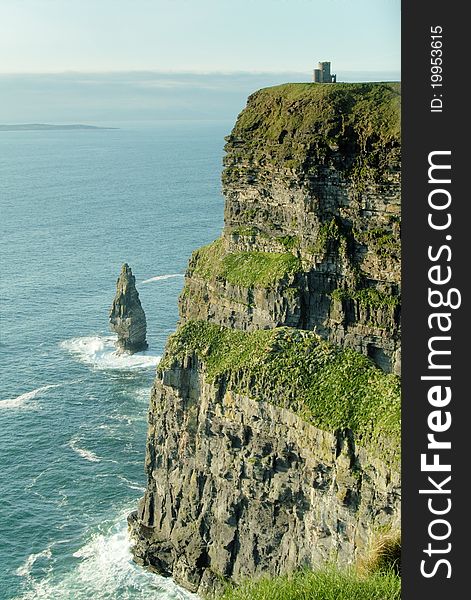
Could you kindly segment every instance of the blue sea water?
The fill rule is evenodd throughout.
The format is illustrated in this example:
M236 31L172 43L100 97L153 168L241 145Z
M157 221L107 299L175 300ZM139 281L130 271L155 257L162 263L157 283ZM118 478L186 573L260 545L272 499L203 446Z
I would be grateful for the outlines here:
M162 122L136 126L128 123L115 130L41 131L4 132L0 134L0 225L1 240L0 371L0 598L25 600L142 599L170 600L192 597L168 580L137 567L131 560L125 519L143 493L145 484L144 462L147 409L155 367L178 318L177 301L190 252L217 237L222 225L223 201L219 190L224 138L231 128L230 122ZM107 314L115 292L116 279L123 261L132 267L148 323L149 352L131 357L116 357Z

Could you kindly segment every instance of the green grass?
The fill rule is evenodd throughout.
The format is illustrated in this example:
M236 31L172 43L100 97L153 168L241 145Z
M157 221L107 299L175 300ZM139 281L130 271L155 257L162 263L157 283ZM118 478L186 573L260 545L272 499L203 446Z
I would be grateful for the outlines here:
M396 260L400 257L401 249L401 244L399 234L385 228L373 228L365 231L355 232L355 237L359 242L369 246L379 257Z
M374 310L380 309L388 307L393 308L400 305L400 297L382 293L374 288L352 289L338 288L330 294L333 299L341 301L350 299L351 300L357 300L360 306Z
M286 236L276 237L275 240L279 242L288 250L290 250L299 247L300 243L300 241L298 237L294 235L284 235Z
M180 327L169 339L165 355L159 366L160 371L171 368L173 361L195 353L203 363L209 381L215 381L222 377L227 381L230 389L258 400L268 401L295 412L305 420L324 430L333 432L347 427L354 432L357 443L369 449L371 453L396 468L400 459L400 382L398 376L384 373L368 358L350 349L341 349L322 340L312 332L283 327L269 330L260 330L250 333L225 328L202 321L191 321Z
M243 226L233 227L230 231L231 234L235 234L242 237L254 237L262 234L258 228L254 226L250 226L247 225Z
M271 164L285 168L305 171L311 166L322 164L327 158L348 153L353 159L352 163L339 162L339 168L349 173L350 177L360 185L366 180L381 180L383 174L390 170L391 162L398 162L400 151L400 83L340 83L333 85L298 83L262 89L250 96L245 110L241 113L231 134L227 139L229 153L225 161L226 169L223 175L223 180L239 179L241 172L239 158L244 158L249 170L251 164ZM236 140L238 144L231 145L232 140Z
M345 236L342 232L338 220L332 216L331 220L321 224L317 236L315 245L307 247L307 251L315 255L324 255L327 250L329 242L334 241L339 242L343 239L346 240Z
M243 226L234 227L228 230L230 234L235 234L241 237L248 237L252 238L257 237L264 239L270 239L280 244L288 251L290 251L300 246L300 241L298 237L294 235L274 236L269 234L254 226L242 225Z
M228 589L218 600L400 600L401 592L401 579L392 573L376 573L363 578L353 569L342 571L333 567L317 571L301 571L289 576L280 576L272 578L266 578L256 581L249 581L236 588Z
M248 252L225 253L223 241L219 239L214 242L194 252L190 264L190 272L207 279L223 279L235 285L246 287L256 287L267 288L273 286L288 275L298 272L302 269L301 261L290 252L279 253L265 252Z

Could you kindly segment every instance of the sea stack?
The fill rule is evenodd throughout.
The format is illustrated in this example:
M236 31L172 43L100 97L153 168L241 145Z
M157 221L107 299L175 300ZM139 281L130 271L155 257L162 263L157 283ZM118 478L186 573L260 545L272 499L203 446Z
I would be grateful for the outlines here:
M148 346L146 339L146 319L135 284L135 278L128 264L124 262L117 283L117 288L115 297L110 310L110 329L118 335L117 347L119 352L133 354L137 352L146 350Z

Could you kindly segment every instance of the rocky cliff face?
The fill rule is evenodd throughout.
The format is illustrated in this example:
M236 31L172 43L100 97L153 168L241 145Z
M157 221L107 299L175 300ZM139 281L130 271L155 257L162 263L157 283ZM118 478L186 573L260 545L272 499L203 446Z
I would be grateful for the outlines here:
M111 307L109 317L111 330L115 332L118 336L117 347L119 352L133 353L146 350L148 347L146 340L146 321L145 314L140 302L139 295L135 286L135 278L132 273L131 268L125 263L122 267L117 283L117 287L116 294Z
M181 321L177 333L170 338L152 393L146 456L147 490L137 512L129 517L136 560L150 568L171 576L190 589L206 591L223 579L287 572L303 565L318 565L331 558L347 563L363 552L378 529L399 527L399 497L400 403L398 374L400 366L399 326L400 296L400 172L399 89L397 85L371 84L312 85L298 84L266 89L252 95L227 141L223 185L226 202L223 237L192 254L180 303Z
M224 232L220 240L194 253L187 275L186 289L181 299L182 320L200 319L249 330L285 325L315 330L325 338L368 355L385 371L400 373L400 157L399 86L388 84L341 84L333 86L298 84L265 89L254 94L227 139L223 186L226 199Z

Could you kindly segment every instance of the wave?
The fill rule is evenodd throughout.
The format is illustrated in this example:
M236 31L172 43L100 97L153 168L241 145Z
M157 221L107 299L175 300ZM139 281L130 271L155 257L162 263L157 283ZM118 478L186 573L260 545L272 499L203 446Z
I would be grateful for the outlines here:
M29 578L32 570L36 562L42 559L50 560L52 557L52 551L50 546L44 550L38 553L34 553L30 554L24 563L16 571L16 575L24 577Z
M152 389L151 387L140 387L142 388L137 388L134 392L134 396L139 400L148 402L150 398Z
M132 561L130 549L131 544L128 536L126 516L134 507L132 505L119 514L116 520L102 526L102 531L91 534L83 545L72 554L76 561L66 574L50 571L41 579L27 578L25 593L16 600L55 600L59 599L87 600L91 598L98 600L117 598L121 600L147 600L151 597L155 600L198 600L197 596L178 587L171 579L162 577L144 570Z
M91 451L85 449L78 446L79 438L72 438L67 445L77 454L81 457L88 461L93 462L99 462L102 460L98 456Z
M142 486L137 483L132 481L121 475L116 476L130 489L138 491L142 493L146 492L145 491L145 487Z
M59 346L66 350L76 357L80 362L99 370L134 370L155 367L160 360L160 356L152 354L147 351L137 353L132 355L126 354L118 354L116 351L116 336L88 336L74 338L61 342Z
M0 409L25 408L32 409L37 407L37 403L31 403L31 400L35 399L38 395L47 390L53 388L60 386L64 384L49 384L51 385L42 386L33 390L29 392L24 393L14 398L0 400Z
M141 282L141 284L145 284L157 281L166 280L176 278L182 278L185 276L182 274L177 273L175 274L166 274L153 277L145 280Z

